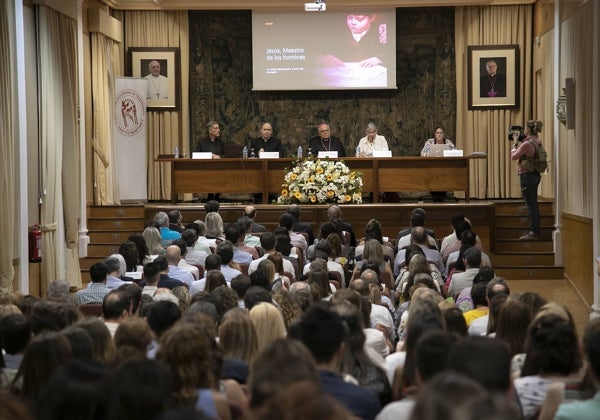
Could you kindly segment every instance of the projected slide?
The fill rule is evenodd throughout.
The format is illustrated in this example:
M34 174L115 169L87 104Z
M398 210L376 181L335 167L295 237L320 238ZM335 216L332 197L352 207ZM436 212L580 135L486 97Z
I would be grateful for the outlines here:
M253 12L252 18L253 66L253 90L309 90L332 89L396 89L396 70L395 53L396 49L395 10L379 11L364 10L347 12L279 13Z

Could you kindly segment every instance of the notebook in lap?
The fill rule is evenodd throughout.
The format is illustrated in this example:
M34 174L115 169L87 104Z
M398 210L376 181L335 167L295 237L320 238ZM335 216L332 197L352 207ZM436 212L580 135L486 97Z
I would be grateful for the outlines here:
M430 150L428 156L433 157L443 157L444 152L445 150L449 150L449 145L447 144L434 144L430 146Z

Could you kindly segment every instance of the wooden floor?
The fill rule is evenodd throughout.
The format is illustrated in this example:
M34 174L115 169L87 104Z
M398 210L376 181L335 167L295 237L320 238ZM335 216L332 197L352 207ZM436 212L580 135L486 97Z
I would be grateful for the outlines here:
M583 300L567 279L557 280L540 280L507 280L510 288L511 294L515 293L534 292L538 293L549 301L560 303L568 307L575 321L580 338L582 337L589 320L591 311L589 305Z

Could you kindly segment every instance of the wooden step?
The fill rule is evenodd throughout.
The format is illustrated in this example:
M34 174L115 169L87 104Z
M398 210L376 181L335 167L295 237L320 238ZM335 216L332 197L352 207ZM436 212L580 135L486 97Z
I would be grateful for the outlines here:
M496 215L495 220L495 228L510 227L522 227L527 228L529 225L529 219L527 214L519 215ZM545 227L554 227L554 215L540 215L540 226Z
M511 200L500 200L495 202L495 211L497 216L502 215L527 214L527 209L526 209L522 200L517 201ZM541 215L554 215L554 201L539 201L538 205Z
M564 279L564 267L548 266L536 266L534 267L530 266L526 267L502 266L494 266L495 275L511 280L516 279Z
M553 242L549 241L529 241L507 240L496 240L495 243L494 253L511 253L534 252L553 252Z
M124 218L135 218L145 220L144 205L138 205L134 206L87 206L87 215L88 219L105 218L119 219Z
M118 253L120 243L116 244L90 244L88 247L88 257L98 257L105 258L112 254Z
M127 231L88 231L88 234L90 237L91 244L104 244L119 243L119 244L128 240L129 236L137 232L141 232L138 230L129 230Z
M495 234L495 240L512 240L517 239L521 236L527 233L527 227L510 227L498 228L496 225ZM541 241L552 241L552 236L554 229L553 225L550 227L541 227L539 237Z
M103 262L105 260L106 256L102 257L98 257L88 256L90 257L80 258L79 260L80 268L82 272L84 271L88 272L90 267L95 263L99 262Z
M490 256L492 263L496 266L513 266L517 267L524 266L550 266L554 264L555 258L554 253L550 252L538 252L516 253L511 253L508 252L504 253L495 253Z
M93 231L133 231L142 232L145 226L144 219L126 219L122 218L120 219L108 218L106 219L88 219L88 230Z

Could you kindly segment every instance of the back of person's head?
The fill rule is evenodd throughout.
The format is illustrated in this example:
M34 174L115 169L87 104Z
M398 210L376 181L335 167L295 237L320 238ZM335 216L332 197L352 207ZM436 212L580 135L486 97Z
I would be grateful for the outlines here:
M309 350L319 364L326 364L330 363L344 339L344 327L342 319L338 314L320 304L316 304L311 307L301 316L300 320L290 326L289 336L301 341Z
M475 247L473 246L465 251L464 256L464 257L466 261L466 265L471 268L480 267L481 265L481 251Z
M243 274L239 274L231 280L230 286L237 294L239 299L243 299L248 289L251 285L250 279L247 275Z
M340 207L334 204L332 204L328 209L327 213L330 220L338 220L341 218L342 212Z
M247 206L244 210L244 215L250 218L250 219L254 219L257 211L255 207L251 206Z
M192 302L186 311L186 317L190 314L201 314L211 319L214 324L218 318L218 314L217 305L211 301L207 300L198 300L193 302ZM198 295L204 292L200 292L194 295L194 296Z
M486 290L486 297L489 302L495 296L499 294L503 294L510 295L510 290L507 284L505 278L499 277L491 280L487 283Z
M247 291L244 297L244 302L246 310L251 310L254 306L262 302L272 303L272 299L270 295L268 290L263 287L259 286L251 286Z
M288 229L288 231L292 231L292 230L294 223L294 219L292 215L286 212L286 213L281 214L279 220L279 225Z
M462 236L466 230L471 230L471 226L466 221L462 220L455 223L454 227L455 231L455 235L458 240L461 240Z
M427 382L438 373L444 370L448 356L452 347L458 340L458 336L449 332L441 330L433 330L424 332L417 341L415 347L415 364L418 374L423 382Z
M508 299L508 295L502 293L500 294L496 294L490 301L488 298L489 313L488 318L487 331L486 331L488 335L497 331L498 319L501 308L505 304ZM530 317L527 317L528 320L526 325L528 325ZM523 338L523 343L521 344L523 346L524 340Z
M335 233L339 233L336 226L333 222L328 221L328 222L323 223L320 227L319 235L320 239L326 239L330 234Z
M181 312L178 305L169 301L157 301L151 305L147 317L148 324L156 336L159 337L167 330L173 326L181 317Z
M218 212L220 208L220 203L216 200L209 200L205 203L204 207L206 215L207 214L213 212Z
M275 238L276 243L275 244L275 250L283 255L288 256L291 254L291 249L292 249L290 236L286 235L276 235Z
M582 365L577 336L574 325L569 321L558 315L548 314L539 316L533 320L529 326L525 346L526 359L520 376L557 374L566 375L576 372Z
M423 226L425 222L426 212L424 209L420 208L416 208L412 210L410 218L410 223L412 227Z
M148 285L156 285L160 278L160 271L158 265L154 262L149 262L144 266L143 273L143 277Z
M382 227L380 222L376 219L370 219L365 226L365 240L374 239L381 243L383 240Z
M531 316L531 320L535 317L541 308L548 303L546 299L539 294L534 292L526 292L518 295L518 300L524 303L528 306Z
M244 234L249 233L252 225L252 219L251 219L247 216L243 216L237 219L237 223L243 228L243 232Z
M186 228L181 234L181 239L186 243L187 247L193 248L198 238L198 234L196 230L190 228Z
M142 291L141 287L135 283L127 283L118 287L118 290L122 290L129 294L128 298L130 302L131 314L137 314L139 310L141 301Z
M316 364L309 351L301 342L289 338L274 341L261 350L251 365L248 383L250 394L250 407L257 408L280 391L300 381L309 381L314 389L320 389L320 379Z
M495 278L495 274L493 268L488 266L482 266L479 270L479 271L475 276L473 280L473 284L482 283L488 284L489 282Z
M31 337L31 329L27 319L23 314L12 314L6 316L0 320L0 343L2 347L7 354L14 355L23 352Z
M486 295L486 291L487 285L479 283L472 286L471 291L471 298L473 302L474 307L483 306L488 306L488 303Z
M168 226L169 222L169 218L167 214L167 213L160 211L156 213L155 214L153 221L160 227L164 227Z
M181 248L178 245L174 244L169 246L168 245L166 252L166 258L169 266L170 265L178 265L179 262L182 258Z
M355 291L360 295L364 297L370 296L369 295L369 282L362 279L363 278L358 278L351 282L349 287L350 289Z
M111 406L111 414L106 418L125 419L146 419L155 418L167 409L169 405L173 388L173 381L171 373L163 364L153 360L145 359L141 360L131 360L122 364L114 370L110 394Z
M169 221L171 224L175 224L179 223L182 219L182 216L180 210L176 209L172 210L171 210L167 213L168 215Z
M456 226L457 224L465 221L465 218L463 214L456 214L451 217L451 225L456 231ZM460 239L460 236L458 236L458 239Z
M68 339L70 344L73 358L85 361L89 361L94 360L94 346L91 335L86 330L75 325L71 325L60 332Z
M234 223L227 226L224 233L225 235L225 239L233 244L237 244L240 237L240 232L239 227L238 225Z
M186 229L188 228L192 229L196 232L198 236L205 236L206 232L206 226L203 220L197 220L192 223L186 225Z
M331 256L332 250L330 243L326 240L320 240L316 245L313 254L313 259L318 258L320 258L326 260Z
M294 220L298 220L300 218L301 210L300 206L299 206L296 204L292 204L288 206L287 211L294 219Z
M427 233L426 232L423 226L416 226L411 229L411 242L415 244L422 245L428 245Z
M328 273L326 269L311 268L309 274L308 281L311 286L314 286L313 289L318 290L321 298L325 298L331 294L331 290L329 282L329 278Z
M38 406L39 412L43 413L39 418L51 420L76 419L100 419L107 418L109 408L110 376L109 370L102 364L88 360L74 359L57 368L41 391Z
M97 283L104 282L108 273L108 267L104 262L99 262L93 264L90 268L90 277L92 282Z
M105 320L116 320L130 313L131 307L131 295L127 291L116 289L111 291L103 298L102 309L102 313Z
M69 283L64 280L54 280L48 284L47 297L50 298L64 297L69 295L70 286Z
M507 393L511 385L510 371L511 357L508 348L499 339L477 336L470 336L461 339L454 345L449 355L447 365L447 369L462 373L473 379L480 384L487 390L491 392Z
M529 309L525 304L514 299L508 299L506 294L505 302L501 304L496 320L494 330L496 334L496 338L503 340L508 346L512 356L524 352L527 335L528 326L531 320ZM490 312L497 301L502 301L502 295L498 295L491 300L490 307Z
M249 277L251 285L252 286L260 287L268 291L270 290L270 286L271 284L266 272L263 270L258 269L251 273Z
M461 245L468 245L472 247L474 247L476 244L477 235L473 230L469 229L465 229L462 233L460 237L461 239Z
M108 273L112 273L115 272L119 275L124 273L121 273L121 266L120 261L116 258L112 257L108 257L104 262L108 268Z
M442 309L442 314L444 318L446 327L446 331L454 333L462 337L466 337L468 334L468 328L463 313L459 308L454 305L454 306Z
M260 243L262 248L266 251L270 251L274 249L275 247L275 235L269 232L264 232L260 237Z
M213 270L215 269L220 270L222 264L222 260L219 254L210 254L206 257L205 262L205 271Z
M596 318L590 322L586 330L583 341L583 345L586 356L596 380L600 380L600 319Z
M29 320L31 328L33 334L36 335L44 331L59 331L77 321L79 314L78 309L71 300L60 300L42 300L34 304L32 308L32 312Z

